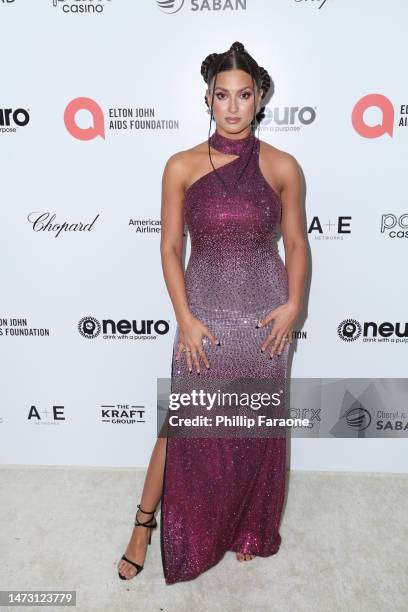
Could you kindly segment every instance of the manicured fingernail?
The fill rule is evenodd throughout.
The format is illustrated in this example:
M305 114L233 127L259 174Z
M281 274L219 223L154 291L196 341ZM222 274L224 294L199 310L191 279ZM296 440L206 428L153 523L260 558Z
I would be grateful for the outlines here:
M209 369L210 369L210 366L207 365L206 368Z
M258 322L256 326L256 328L262 327L262 323L260 322Z
M263 348L261 348L261 352L264 352L265 349Z
M200 374L200 372L201 371L197 370L197 373Z
M190 368L189 367L189 372L192 373L192 369Z
M219 346L221 346L221 344L219 340L216 344Z

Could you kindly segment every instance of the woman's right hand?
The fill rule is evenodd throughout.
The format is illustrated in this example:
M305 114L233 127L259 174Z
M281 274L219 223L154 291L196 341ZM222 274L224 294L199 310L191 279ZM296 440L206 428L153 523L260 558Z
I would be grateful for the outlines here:
M200 372L200 367L199 358L201 357L207 368L210 367L208 359L203 348L203 337L207 337L213 345L220 345L219 341L212 333L206 325L192 314L188 319L179 324L179 342L176 353L175 359L178 361L182 352L185 352L188 368L191 373L193 361L198 374Z

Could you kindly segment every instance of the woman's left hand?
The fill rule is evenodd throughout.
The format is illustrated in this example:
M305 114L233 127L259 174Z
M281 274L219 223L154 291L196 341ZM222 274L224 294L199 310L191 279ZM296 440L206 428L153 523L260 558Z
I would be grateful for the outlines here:
M299 308L289 302L280 305L269 313L265 318L259 321L258 327L263 327L269 323L272 319L274 321L272 329L270 333L261 345L261 351L265 351L268 346L273 343L272 349L270 353L271 358L275 354L281 355L286 340L291 344L293 340L292 336L293 330L293 324L297 318L300 310Z

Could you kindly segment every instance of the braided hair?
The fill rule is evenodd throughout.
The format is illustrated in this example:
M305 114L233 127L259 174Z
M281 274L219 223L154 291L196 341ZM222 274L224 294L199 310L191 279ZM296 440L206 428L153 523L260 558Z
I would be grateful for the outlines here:
M215 91L216 82L218 73L222 71L234 69L240 69L246 72L251 76L255 94L255 86L262 90L261 99L264 99L270 88L274 94L274 84L267 71L256 62L247 51L242 43L236 41L231 46L229 50L220 54L216 53L209 54L203 61L201 65L201 74L208 85L215 76L213 91ZM251 130L255 129L256 122L260 123L265 116L264 110L265 106L261 107L258 113L256 113L256 106L254 103L254 112L251 124ZM210 162L215 172L224 183L222 177L218 173L212 161L208 135L208 147ZM209 135L211 131L211 123L213 116L213 110L214 94L211 99ZM207 107L209 107L206 96L204 96ZM247 163L240 175L240 177L246 168Z
M203 61L201 65L201 74L205 82L209 85L215 75L214 90L218 72L231 69L241 69L248 73L252 78L255 91L255 85L262 90L261 98L264 99L267 92L271 89L274 94L274 84L268 72L255 61L249 54L242 43L236 41L231 46L229 50L223 53L213 53L208 55ZM265 106L262 106L259 112L255 115L255 109L251 127L255 127L256 122L259 124L265 116L264 112ZM212 96L211 113L211 119L213 115L213 98ZM205 102L208 108L207 98L204 95Z

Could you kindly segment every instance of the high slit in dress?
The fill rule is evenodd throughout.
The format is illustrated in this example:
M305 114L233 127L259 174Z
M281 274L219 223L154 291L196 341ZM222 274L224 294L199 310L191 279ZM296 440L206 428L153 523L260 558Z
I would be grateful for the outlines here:
M222 345L217 347L205 339L203 346L210 363L209 371L201 361L201 374L190 373L183 352L179 361L175 361L179 337L179 326L175 333L171 372L171 392L188 392L196 386L203 387L221 379L231 383L245 376L259 379L286 378L289 343L285 342L282 354L269 358L269 351L260 352L261 343L270 332L271 324L257 329L256 324L273 309L288 300L288 275L276 244L276 228L280 221L282 203L280 197L263 176L259 166L260 141L253 133L241 139L232 139L215 131L208 140L214 149L235 157L225 164L199 178L185 191L184 218L191 238L191 253L185 273L185 285L191 313L206 324ZM276 554L282 542L279 530L285 491L286 437L217 438L209 437L194 438L190 436L167 438L160 522L162 562L165 582L169 584L193 579L219 562L227 550L265 557Z

